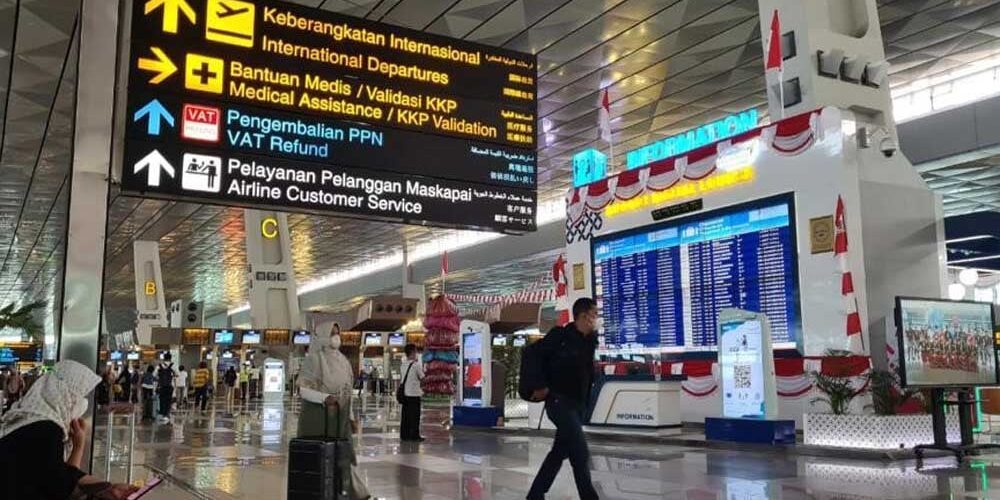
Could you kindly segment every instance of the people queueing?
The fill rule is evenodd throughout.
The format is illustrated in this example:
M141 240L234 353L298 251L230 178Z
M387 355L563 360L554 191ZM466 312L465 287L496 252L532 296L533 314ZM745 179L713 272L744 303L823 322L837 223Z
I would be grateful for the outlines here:
M163 359L157 370L157 381L159 401L159 407L158 422L164 424L170 423L170 416L174 391L174 386L177 375L172 362L172 355L168 352L163 355Z
M155 371L153 365L148 365L142 379L141 383L142 395L141 397L143 410L142 415L142 421L151 421L154 417L154 395L156 388L156 384Z
M40 376L23 398L0 419L0 483L6 498L50 500L77 498L104 500L123 500L136 491L137 487L125 484L112 484L82 471L83 456L90 434L87 422L83 419L88 409L88 395L101 381L101 377L85 366L72 360L64 360L55 364L50 372Z
M201 361L197 369L193 370L191 380L191 384L195 391L195 406L203 412L206 410L208 399L208 394L210 386L211 374L207 367L207 361Z

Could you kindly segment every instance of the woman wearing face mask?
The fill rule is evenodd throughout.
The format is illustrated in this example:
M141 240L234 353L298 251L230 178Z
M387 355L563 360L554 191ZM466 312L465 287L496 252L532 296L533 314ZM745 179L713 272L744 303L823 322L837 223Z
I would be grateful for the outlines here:
M80 470L85 445L89 434L87 423L81 418L87 413L88 403L87 395L100 383L100 377L80 363L65 359L56 364L51 372L41 376L26 395L0 421L0 483L9 498L49 500L80 498L104 500L122 500L137 489L128 485L107 483ZM68 454L65 446L68 441L70 445Z
M298 437L330 435L330 437L344 439L347 446L351 446L351 396L353 385L353 370L349 361L339 350L341 345L340 328L335 322L331 330L330 336L314 335L311 340L308 353L303 363L298 379L298 384L303 402L298 424ZM357 500L370 498L367 488L356 469L357 461L353 449L349 453L352 459L350 464L340 464L344 469L344 486L352 500Z

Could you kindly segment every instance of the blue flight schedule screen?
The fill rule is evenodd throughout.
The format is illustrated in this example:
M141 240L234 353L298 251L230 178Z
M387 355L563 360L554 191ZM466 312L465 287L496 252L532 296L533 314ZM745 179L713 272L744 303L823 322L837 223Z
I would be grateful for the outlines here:
M770 320L774 348L795 348L800 328L792 200L732 208L634 232L606 236L593 241L594 275L597 299L604 321L604 342L606 348L637 347L656 347L675 352L714 350L717 344L717 319L719 311L726 308L736 308L763 313Z

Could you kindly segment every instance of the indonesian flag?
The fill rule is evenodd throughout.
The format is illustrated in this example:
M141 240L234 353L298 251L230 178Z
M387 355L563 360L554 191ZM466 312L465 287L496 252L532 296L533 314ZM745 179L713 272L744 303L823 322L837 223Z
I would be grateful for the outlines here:
M841 275L841 293L844 301L846 314L846 327L845 332L850 342L850 351L858 353L864 353L864 345L862 335L862 327L855 294L853 279L848 263L848 239L846 227L846 215L842 197L838 196L835 217L835 231L834 254L838 264Z
M768 48L765 69L767 71L777 70L779 72L783 70L783 61L781 43L781 31L779 17L777 9L775 9L773 15L771 23Z
M612 134L610 120L610 102L608 92L609 91L605 88L602 93L601 104L599 110L599 120L600 138L610 144L612 141Z

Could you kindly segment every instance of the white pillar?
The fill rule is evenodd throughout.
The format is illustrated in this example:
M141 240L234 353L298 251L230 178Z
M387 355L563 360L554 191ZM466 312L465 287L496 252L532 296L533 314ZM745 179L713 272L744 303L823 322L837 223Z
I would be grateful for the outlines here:
M160 260L159 246L158 241L135 241L133 250L135 279L135 295L137 315L136 332L138 343L142 345L148 345L152 344L151 335L152 327L164 327L168 326Z
M876 0L758 0L765 59L767 54L773 13L777 9L784 41L782 53L785 58L783 74L785 107L783 116L792 116L827 106L853 111L859 123L885 128L888 135L896 137L888 81L888 64L885 57ZM782 116L777 72L767 74L769 109L772 121ZM802 99L795 103L796 94Z
M296 281L294 273L287 214L270 211L262 211L248 209L244 211L248 266L250 286L250 309L251 323L254 328L301 328L302 319L300 314Z

